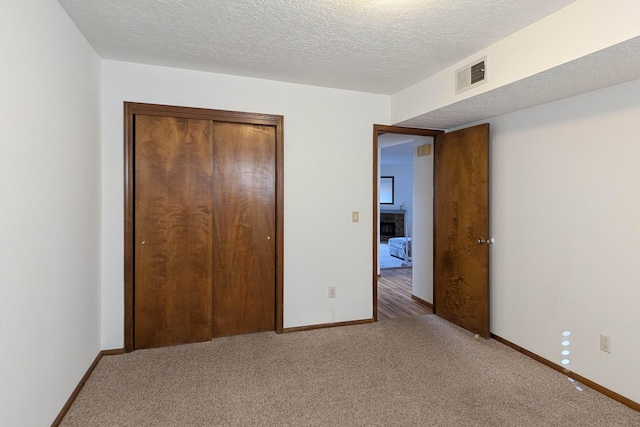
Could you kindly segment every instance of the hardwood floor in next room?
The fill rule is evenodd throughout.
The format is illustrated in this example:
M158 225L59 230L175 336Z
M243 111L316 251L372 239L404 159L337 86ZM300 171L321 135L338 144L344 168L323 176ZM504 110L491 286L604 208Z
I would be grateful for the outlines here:
M433 313L431 309L417 302L411 298L412 294L412 268L397 268L395 269L387 269L381 270L381 276L378 280L378 320L392 319L395 318L420 316Z

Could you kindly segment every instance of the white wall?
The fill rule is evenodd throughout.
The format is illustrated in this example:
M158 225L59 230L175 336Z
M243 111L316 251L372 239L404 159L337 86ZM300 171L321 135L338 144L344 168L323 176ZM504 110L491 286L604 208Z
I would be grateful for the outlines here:
M100 60L56 1L49 0L3 1L0 17L0 127L2 134L0 141L0 381L0 426L27 426L50 425L100 350L100 286L99 282L100 218Z
M380 204L380 210L399 210L401 203L406 211L405 216L405 224L413 224L413 164L407 165L385 165L381 166L381 176L394 176L394 204ZM384 150L382 150L382 155L384 155Z
M640 169L640 80L496 118L491 120L492 156L492 234L496 241L492 248L491 276L492 308L492 332L556 363L560 364L562 331L571 330L570 370L640 403L640 332L638 314L640 295ZM599 337L602 332L612 338L613 354L599 351Z
M392 123L398 123L515 82L633 38L640 35L640 10L637 0L616 0L609 2L598 0L577 0L577 1L504 39L457 63L435 75L393 95L391 118ZM455 83L454 78L456 70L486 55L487 57L487 83L457 95L455 93Z
M371 139L373 123L389 123L389 97L385 96L200 72L103 60L103 306L103 348L122 348L123 341L123 101L132 101L284 115L285 208L284 217L284 326L289 327L372 318L371 249L372 218ZM337 286L336 299L328 299L329 285ZM351 223L351 213L360 210L360 223Z
M433 303L433 166L434 162L433 155L418 157L416 152L413 161L413 202L414 220L412 243L413 254L412 259L412 291L414 295L429 303ZM433 152L433 138L429 137L423 142L430 144Z

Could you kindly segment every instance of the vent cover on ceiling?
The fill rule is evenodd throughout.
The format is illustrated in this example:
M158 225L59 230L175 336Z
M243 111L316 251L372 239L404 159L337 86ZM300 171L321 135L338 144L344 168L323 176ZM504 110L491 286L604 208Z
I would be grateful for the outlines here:
M458 94L482 84L486 83L487 80L486 75L486 56L456 71L456 94Z

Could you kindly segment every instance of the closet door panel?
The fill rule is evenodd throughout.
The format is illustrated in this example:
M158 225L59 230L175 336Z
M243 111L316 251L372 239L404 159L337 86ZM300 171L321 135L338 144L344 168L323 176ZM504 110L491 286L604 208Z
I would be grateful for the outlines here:
M223 336L275 330L275 214L276 210L275 127L263 125L215 122L213 131L213 336Z
M135 199L134 240L135 262L134 321L134 347L140 349L211 340L212 310L211 306L212 260L212 232L213 226L211 193L212 179L212 143L213 121L170 117L137 115L135 121Z

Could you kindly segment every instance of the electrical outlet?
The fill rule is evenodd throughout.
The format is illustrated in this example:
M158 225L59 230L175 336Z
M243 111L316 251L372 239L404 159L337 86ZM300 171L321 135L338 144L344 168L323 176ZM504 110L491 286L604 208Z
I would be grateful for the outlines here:
M335 286L330 286L328 289L328 297L331 298L335 298L336 296L336 290Z
M600 350L611 354L611 339L608 335L601 334L600 337Z

